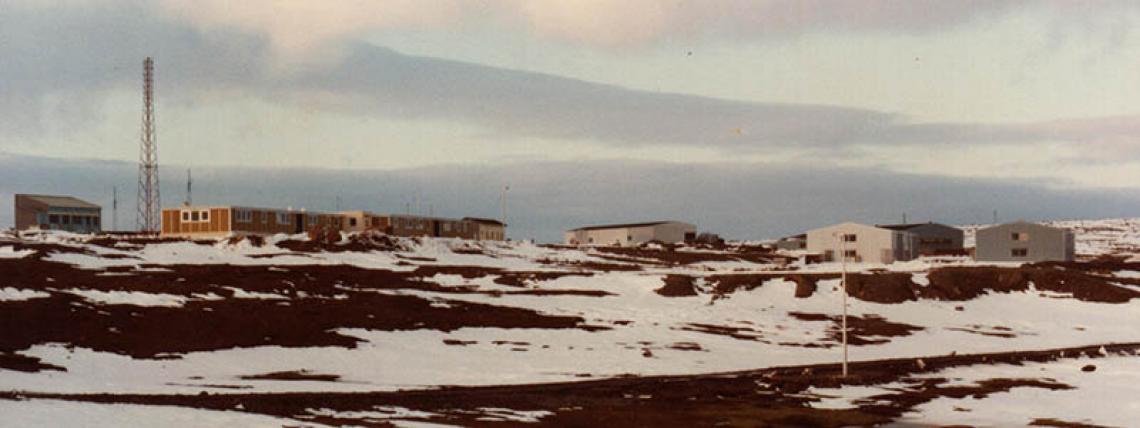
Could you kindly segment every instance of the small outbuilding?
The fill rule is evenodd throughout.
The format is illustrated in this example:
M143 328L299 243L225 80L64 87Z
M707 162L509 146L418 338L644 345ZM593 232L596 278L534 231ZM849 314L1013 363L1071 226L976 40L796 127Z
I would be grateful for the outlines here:
M824 262L840 260L836 253L842 251L847 262L888 264L897 261L908 261L917 257L917 236L913 233L852 222L848 222L811 230L806 233L807 251L811 253L820 254Z
M807 234L799 234L797 235L789 236L778 239L774 244L775 249L793 251L805 250L807 247Z
M101 231L101 206L69 196L21 194L16 194L14 203L15 211L15 226L17 230L39 229L44 230L61 230L79 233L97 233Z
M975 258L979 261L1014 262L1071 261L1075 258L1074 234L1068 229L1052 227L1034 223L1020 221L979 229L976 233L976 243Z
M570 230L565 233L565 244L570 245L602 245L633 246L652 241L658 241L671 243L695 241L697 234L697 229L695 225L676 221L656 221L652 222L588 226Z

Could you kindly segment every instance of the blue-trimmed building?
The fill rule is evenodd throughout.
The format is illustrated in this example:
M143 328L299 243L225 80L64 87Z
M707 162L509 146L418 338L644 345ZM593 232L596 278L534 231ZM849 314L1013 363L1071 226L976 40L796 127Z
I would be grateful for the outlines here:
M101 206L69 196L15 194L15 226L17 230L39 229L44 230L61 230L79 233L97 233L101 231Z

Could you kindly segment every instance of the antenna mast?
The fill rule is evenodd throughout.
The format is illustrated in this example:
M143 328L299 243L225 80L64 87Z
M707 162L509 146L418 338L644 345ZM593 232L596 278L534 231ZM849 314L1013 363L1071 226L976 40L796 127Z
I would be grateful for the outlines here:
M136 223L139 230L145 233L157 233L160 225L160 206L157 146L155 135L153 96L153 58L147 57L143 63L144 72L143 77L143 109L141 130Z
M191 171L188 167L187 172L186 195L186 205L188 206L193 204L192 199L192 182Z
M113 186L112 216L112 230L118 231L117 214L118 209L117 190L117 186Z

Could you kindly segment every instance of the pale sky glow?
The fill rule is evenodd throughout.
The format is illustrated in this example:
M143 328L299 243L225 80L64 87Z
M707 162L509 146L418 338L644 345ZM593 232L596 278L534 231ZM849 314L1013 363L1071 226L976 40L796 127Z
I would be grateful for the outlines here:
M160 160L180 167L243 166L365 170L488 167L514 168L529 162L593 163L625 160L704 168L726 164L815 168L853 168L892 174L1005 181L1056 189L1136 189L1140 184L1140 37L1140 3L1130 1L784 0L746 1L613 0L468 2L455 0L312 1L134 0L49 2L0 0L0 151L10 156L131 161L137 158L140 62L145 55L156 57Z

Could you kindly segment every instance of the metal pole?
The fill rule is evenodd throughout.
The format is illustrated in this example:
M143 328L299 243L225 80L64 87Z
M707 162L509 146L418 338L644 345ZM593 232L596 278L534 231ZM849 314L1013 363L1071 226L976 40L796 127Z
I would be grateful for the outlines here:
M847 296L848 292L847 287L846 248L846 239L844 234L841 241L841 268L842 266L841 281L843 294L842 299L843 310L842 311L842 344L843 350L842 377L846 378L848 375L848 352L847 303Z

